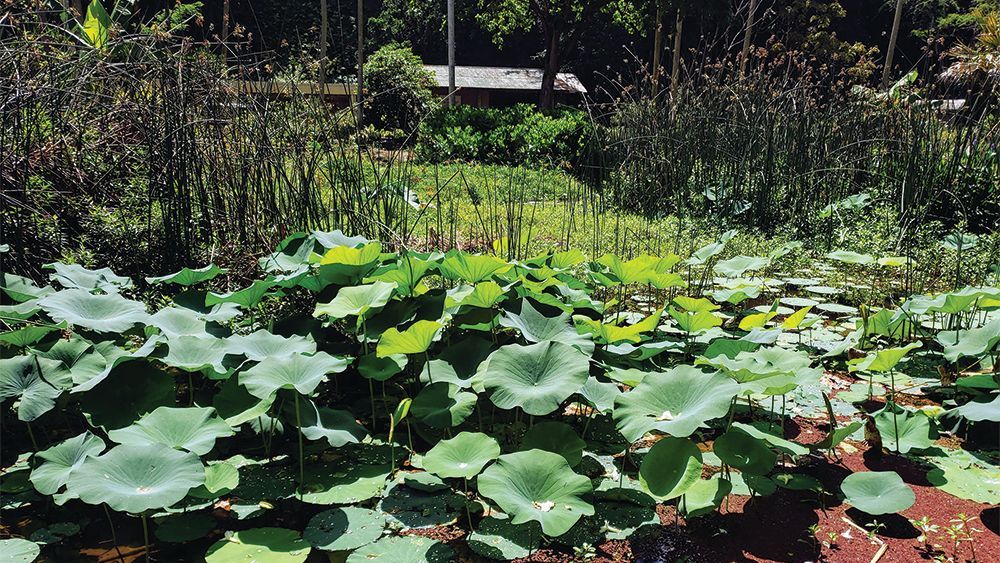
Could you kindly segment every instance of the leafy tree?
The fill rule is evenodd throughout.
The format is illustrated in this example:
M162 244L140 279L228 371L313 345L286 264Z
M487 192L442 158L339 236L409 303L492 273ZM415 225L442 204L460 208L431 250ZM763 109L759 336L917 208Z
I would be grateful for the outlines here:
M382 47L371 56L364 65L365 79L365 86L369 94L365 100L366 114L371 124L379 128L410 131L416 128L422 116L427 113L433 101L432 89L435 84L432 75L423 68L421 60L408 46L391 44Z

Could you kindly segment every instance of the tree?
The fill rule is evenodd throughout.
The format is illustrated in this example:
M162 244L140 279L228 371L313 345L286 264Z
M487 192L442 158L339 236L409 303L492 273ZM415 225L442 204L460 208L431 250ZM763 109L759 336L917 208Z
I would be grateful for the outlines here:
M373 53L364 64L365 82L368 93L364 101L366 118L369 123L380 129L392 129L407 132L413 131L419 124L420 120L430 109L434 101L432 90L435 84L432 74L424 70L421 59L408 47L391 44L382 47Z
M582 34L598 14L613 5L616 0L479 0L480 11L477 18L481 26L492 34L496 43L500 43L504 37L515 31L525 31L536 28L542 33L545 53L539 107L543 109L551 109L554 105L554 89L556 76L565 60L577 45Z

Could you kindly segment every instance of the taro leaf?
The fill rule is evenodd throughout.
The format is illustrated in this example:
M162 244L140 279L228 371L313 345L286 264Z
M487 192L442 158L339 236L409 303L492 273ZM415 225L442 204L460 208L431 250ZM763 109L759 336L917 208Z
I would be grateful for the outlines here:
M303 533L303 538L314 547L326 551L344 551L356 549L374 542L380 538L386 525L386 516L377 510L355 507L345 507L326 510L317 514L311 518Z
M82 289L69 289L48 295L39 300L38 305L57 322L63 321L78 327L104 333L119 333L126 332L135 325L150 320L144 304L127 299L117 294L96 295Z
M55 292L56 290L50 286L38 287L34 283L30 278L23 277L7 273L2 274L2 283L0 287L13 301L21 303L40 298Z
M849 264L869 265L875 262L875 259L871 255L858 253L850 251L844 251L840 250L831 252L826 255L826 258Z
M390 536L355 550L346 558L346 563L368 563L374 560L390 562L418 561L425 563L447 563L454 560L454 552L450 547L436 540L414 535L406 536Z
M104 450L105 444L102 439L88 432L63 441L57 445L42 451L36 455L45 461L33 469L30 476L31 482L38 491L45 495L53 495L67 483L72 472L80 466L87 458L99 455Z
M68 374L60 372L61 363L47 358L41 358L31 355L0 359L0 402L15 397L19 399L17 407L18 420L32 422L53 408L56 400L70 383Z
M132 282L129 278L116 275L110 268L104 268L97 270L90 270L77 264L50 263L42 268L55 271L48 277L65 289L82 289L89 291L99 290L108 293L116 293L120 290L132 287Z
M891 406L887 406L874 416L875 423L881 437L884 447L896 452L897 436L898 429L898 453L907 453L913 449L921 450L932 447L937 437L937 433L933 423L929 417L920 412L915 412L896 406L895 424Z
M40 546L34 542L19 538L13 538L0 540L0 560L11 563L29 563L35 560L40 554Z
M317 406L313 401L306 400L301 412L301 429L303 436L310 440L316 440L325 439L331 447L338 448L349 443L358 443L368 435L367 430L357 422L354 416L349 411Z
M460 425L471 414L477 402L477 395L473 393L462 391L460 387L451 383L443 382L437 382L426 387L413 399L412 408L413 415L426 424L434 428L449 428Z
M569 345L558 342L548 341L527 346L511 345L504 346L489 356L487 367L481 375L483 387L491 393L490 398L495 405L504 409L522 408L529 415L546 415L556 410L563 401L583 387L589 375L589 357Z
M577 466L582 459L583 451L587 444L576 433L571 426L561 422L545 421L533 425L526 433L519 449L524 450L537 449L559 454L564 457L571 467Z
M975 422L985 421L996 422L1000 422L1000 394L995 394L991 400L973 400L959 407L952 409L948 411L960 415L967 420Z
M866 471L853 473L845 478L841 484L841 489L847 502L859 510L868 514L875 515L897 513L907 509L915 503L915 495L912 489L904 483L901 477L895 471Z
M481 472L486 465L497 458L500 454L501 449L496 440L486 434L467 432L461 432L453 438L440 441L423 456L423 467L427 471L443 478L459 478L470 479Z
M201 314L190 309L180 307L170 306L159 310L148 319L147 326L156 328L163 334L171 338L182 336L190 336L209 337L208 324ZM151 333L148 328L147 334Z
M878 350L864 357L855 359L848 361L849 369L851 371L887 372L892 370L906 355L911 350L918 348L922 345L920 341L916 341L902 347L897 347Z
M497 462L486 469L477 479L480 494L496 502L504 512L511 515L511 524L519 524L531 521L538 521L547 536L558 536L564 534L583 516L594 514L594 507L580 497L592 490L591 482L587 477L574 473L564 457L540 449L501 455Z
M262 329L248 335L234 335L227 338L228 354L242 355L251 360L260 362L270 357L283 356L289 356L295 354L312 354L316 352L316 343L311 339L300 336L285 337L271 333Z
M682 511L687 518L699 517L710 513L717 509L725 498L732 490L732 484L728 481L720 478L718 473L714 478L698 480L687 490L681 502Z
M723 462L746 474L765 475L773 468L777 459L777 455L767 447L766 442L749 434L740 428L732 428L714 441L713 450Z
M207 499L214 499L229 493L239 485L240 479L239 470L233 465L227 462L221 461L216 462L212 462L205 468L205 483L202 485L191 490L189 495L196 498Z
M98 504L105 503L114 510L136 514L149 510L169 507L184 498L189 490L205 482L205 470L197 455L155 445L120 445L97 457L87 458L82 465L71 473L66 490L88 504Z
M295 530L273 528L258 528L239 531L218 541L209 548L205 556L206 563L251 563L255 562L280 563L301 563L306 560L312 548Z
M473 284L488 280L495 274L502 273L510 269L511 265L494 256L486 255L474 255L456 251L448 255L438 267L445 278L453 280L461 280Z
M218 267L213 264L201 268L193 269L186 267L177 272L167 275L159 277L147 277L146 281L153 285L164 283L167 284L174 284L182 286L190 286L205 282L213 279L219 275L229 271Z
M508 561L529 556L529 554L539 548L542 536L541 531L537 523L532 521L521 525L514 525L508 520L504 520L494 517L486 517L478 524L476 528L468 537L467 543L470 549L481 556L496 560L504 560Z
M213 400L213 405L218 413L222 416L229 425L236 427L257 418L267 412L273 401L273 397L262 399L255 397L248 392L245 387L239 384L237 378L231 378L225 381Z
M261 399L269 399L279 389L294 389L302 395L311 395L328 374L343 372L348 363L346 360L334 357L324 352L318 352L314 355L294 354L282 357L268 357L255 366L241 373L238 380L247 389L250 394Z
M391 469L390 465L360 465L352 461L349 467L327 464L307 465L305 469L305 485L302 492L302 500L307 503L324 505L337 504L352 504L364 501L379 495L385 487L385 481Z
M377 309L386 305L397 285L393 283L387 283L376 280L373 284L341 288L333 300L327 303L318 304L314 310L313 317L320 317L325 316L331 319L341 319L351 316L362 316L371 309Z
M639 472L639 479L643 488L661 500L670 500L683 494L700 479L702 470L702 454L695 443L686 438L665 437L655 443L643 457Z
M200 456L209 453L214 446L217 438L228 437L234 435L233 429L216 415L215 409L208 407L201 408L195 407L180 408L170 407L159 407L129 427L109 431L108 436L117 443L128 445L164 445L172 448L187 450Z
M706 373L690 366L679 366L666 372L648 374L636 388L619 396L615 404L614 417L619 430L629 442L636 442L647 432L655 430L679 437L687 437L711 419L723 416L728 412L732 400L739 390L739 386L718 372Z
M128 426L146 414L161 406L174 405L176 392L173 378L143 360L123 363L111 370L110 374L91 390L80 396L80 407L90 424L109 430Z
M714 272L722 276L733 278L743 276L745 272L752 270L759 270L767 267L771 261L769 258L754 256L744 256L740 255L723 261L717 262L713 268Z
M168 353L161 360L165 365L188 372L203 372L211 379L223 379L227 378L229 371L223 364L228 348L226 340L210 336L206 337L192 336L179 336L168 339Z
M531 300L526 298L521 301L520 313L507 312L499 319L502 326L518 329L525 340L529 343L536 343L544 341L556 341L571 345L588 354L593 353L594 345L590 339L578 333L572 322L570 314L562 312L555 316L546 316L534 306Z
M210 514L202 513L186 513L168 517L159 522L154 532L157 539L169 543L185 543L195 541L207 536L215 526L216 521Z
M271 277L265 280L257 280L252 283L250 287L232 292L224 293L208 292L205 299L205 305L210 307L221 304L232 304L240 306L247 309L255 307L267 296L272 295L271 290L275 287L276 283Z
M418 320L402 332L394 327L390 328L383 332L382 336L377 345L376 352L377 356L381 358L397 354L421 354L427 351L438 332L444 326L440 323L427 320Z
M96 49L101 49L107 42L109 38L109 33L112 23L111 17L104 8L100 0L91 0L87 8L87 12L81 27L83 33L90 45Z
M395 354L384 357L380 357L374 353L370 353L359 358L357 369L363 377L377 381L386 381L398 374L402 372L408 361L406 354ZM438 360L433 360L427 364L438 362Z

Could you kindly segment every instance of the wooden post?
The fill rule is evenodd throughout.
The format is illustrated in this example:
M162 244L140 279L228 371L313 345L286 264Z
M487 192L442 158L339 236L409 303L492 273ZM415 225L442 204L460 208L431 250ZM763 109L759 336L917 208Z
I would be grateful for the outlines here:
M658 93L659 87L659 80L661 72L661 60L663 37L662 7L657 6L655 20L654 47L652 61L652 87L651 96L655 99Z
M881 83L882 90L888 88L889 79L896 45L897 41L899 28L901 23L901 18L904 0L897 0L896 5L893 24L891 31L890 36Z
M454 94L456 89L456 71L455 48L455 37L454 4L455 0L447 0L447 7L448 63L448 95L447 99L449 108L454 106L455 98Z
M364 77L364 18L364 0L357 0L357 94L356 101L357 105L358 127L363 126L363 103L364 97L363 93Z
M740 77L744 76L749 57L753 31L755 14L757 6L758 0L750 0L749 9L746 23L743 44L740 59Z

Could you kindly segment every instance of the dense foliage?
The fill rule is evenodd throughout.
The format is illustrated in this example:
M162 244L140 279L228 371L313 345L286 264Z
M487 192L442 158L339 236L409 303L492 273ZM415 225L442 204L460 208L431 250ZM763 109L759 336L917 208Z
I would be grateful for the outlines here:
M415 152L419 158L432 162L458 160L517 165L527 164L572 167L584 162L590 140L591 124L585 112L570 108L564 108L548 113L539 112L527 104L520 104L507 108L483 108L461 105L451 108L443 107L421 123Z
M987 504L1000 503L995 442L997 423L1000 288L971 286L940 295L913 295L897 307L852 307L837 301L844 290L875 274L908 265L908 258L834 251L813 268L791 275L778 273L798 246L785 244L767 255L721 258L733 233L689 255L588 258L578 250L552 252L519 261L463 252L389 252L380 243L334 231L292 235L258 263L266 274L247 287L225 289L223 270L211 265L135 282L112 272L59 263L47 265L52 286L5 273L2 280L0 397L4 405L4 510L37 512L44 503L56 518L140 516L144 538L172 556L222 562L254 557L301 563L313 551L349 552L347 562L375 559L447 561L455 558L452 547L414 532L453 524L465 530L467 547L481 558L514 559L546 546L568 550L613 539L634 539L662 533L657 504L670 504L689 521L714 513L730 495L767 496L780 487L840 500L871 516L904 512L915 502L910 485L895 471L860 471L823 484L809 472L866 441L871 450L927 463L926 479L949 494ZM80 532L55 523L46 534L0 541L3 558L30 561ZM794 417L823 420L825 431L812 439L785 434ZM152 309L133 295L138 285L151 285L165 294ZM965 433L964 450L936 440L941 432ZM917 409L902 398L914 389L935 402ZM825 276L834 263L855 273L840 283ZM697 279L711 279L703 295L688 294Z
M380 129L397 130L407 133L415 130L420 121L431 109L436 101L431 91L435 84L432 74L423 69L421 60L407 46L387 45L372 54L364 64L366 101L365 110L370 124Z

